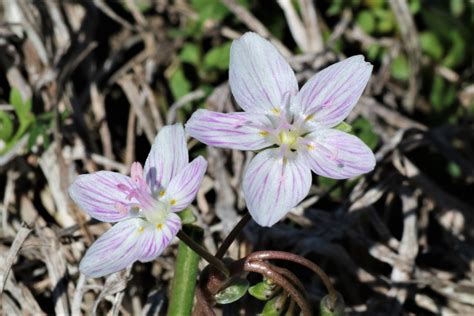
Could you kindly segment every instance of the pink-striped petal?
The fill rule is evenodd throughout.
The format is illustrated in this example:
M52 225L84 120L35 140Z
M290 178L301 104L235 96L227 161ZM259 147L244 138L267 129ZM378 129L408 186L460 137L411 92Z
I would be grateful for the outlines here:
M271 43L255 33L247 32L241 38L233 42L230 53L229 82L233 95L240 107L249 112L258 112L262 113L281 108L285 104L282 104L285 94L294 95L298 92L298 85L293 71L284 58Z
M145 226L146 222L137 218L122 221L116 224L98 239L92 245L87 251L79 266L80 271L89 277L101 277L121 270L128 267L136 261L138 257L137 252L137 243L139 239L143 234L140 228Z
M258 150L273 145L261 133L266 126L271 126L271 123L265 114L240 112L230 113L220 113L201 109L193 113L193 114L186 124L186 132L193 137L205 144L223 148L229 148L241 150Z
M156 137L149 154L145 163L144 170L146 180L151 190L155 192L167 187L171 179L188 164L189 159L183 125L179 124L169 126L165 126L161 129Z
M373 153L370 148L357 137L334 129L324 129L313 132L304 138L309 141L311 145L309 150L303 152L307 162L316 174L330 178L337 179L345 179L357 176L372 171L375 165L375 158Z
M174 213L180 211L188 206L195 198L198 191L207 167L207 161L202 157L198 157L189 164L175 177L171 181L166 191L166 196L170 199L171 205L171 209Z
M95 173L82 175L78 176L69 188L69 192L70 196L74 201L77 204L92 217L101 221L108 222L114 222L122 220L129 217L130 203L137 203L134 199L129 200L127 197L130 190L134 185L130 177L118 173L107 171L100 171Z
M357 55L332 65L319 72L306 83L296 97L293 106L293 111L302 113L307 116L311 115L308 124L314 128L335 126L344 120L352 109L356 104L366 86L371 74L373 66L369 63L364 61L363 55Z
M279 157L279 149L268 149L259 153L250 163L243 176L243 191L248 209L254 220L261 226L272 226L282 218L308 194L311 184L312 178L310 169L303 160L298 157L287 159Z
M138 260L141 262L147 262L155 260L171 242L181 228L181 220L175 213L169 213L166 223L159 227L154 226L150 224L145 229L137 242Z

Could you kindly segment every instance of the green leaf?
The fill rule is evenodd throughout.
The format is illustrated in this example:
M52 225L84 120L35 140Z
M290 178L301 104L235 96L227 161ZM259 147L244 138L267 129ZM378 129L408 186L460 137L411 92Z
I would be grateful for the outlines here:
M231 284L223 290L217 293L214 297L217 303L222 304L229 304L234 302L238 300L243 297L246 293L249 287L249 282L245 279L240 278L233 280Z
M454 31L450 34L451 44L452 44L446 56L443 61L443 65L449 68L454 68L462 63L464 59L466 50L465 46L465 42L461 35L459 31Z
M191 84L187 78L186 78L183 70L180 66L172 75L169 81L171 91L175 100L177 100L191 91Z
M326 15L329 17L334 16L340 14L343 8L343 2L341 1L332 1L330 5L326 12Z
M356 20L357 24L367 33L370 34L374 32L375 28L375 18L371 11L365 10L363 10L357 15Z
M394 59L391 65L391 73L394 78L402 81L406 81L409 77L410 75L410 71L409 67L408 62L405 56L401 54Z
M337 293L337 296L335 302L332 302L331 298L328 294L322 298L320 302L320 315L323 316L344 316L345 314L345 304L343 298L340 294L341 293Z
M435 110L440 111L447 108L452 105L456 98L456 90L455 85L446 81L444 78L437 74L434 78L430 95L430 100Z
M447 166L447 170L450 175L454 178L459 178L462 176L462 172L460 167L457 163L453 162L449 162Z
M352 131L352 126L349 124L343 121L334 127L336 129L344 132L349 133Z
M177 214L180 218L183 225L186 225L194 223L196 220L197 219L190 208L187 208L183 210L177 213Z
M199 64L200 60L200 50L198 46L195 44L189 43L184 45L180 52L179 56L182 62L186 62L193 65L197 66Z
M374 13L377 18L377 31L381 33L386 33L391 32L394 28L395 24L395 20L392 11L384 9L377 9L373 11L375 12Z
M423 52L434 59L435 60L440 60L443 54L443 47L442 45L435 34L435 33L427 31L428 32L422 32L420 35L420 41L421 47Z
M13 133L13 123L10 117L7 112L0 112L0 140L2 140L7 143L10 139Z
M15 88L12 88L10 92L9 101L9 103L15 108L24 106L23 105L23 100L21 94L19 90Z
M270 300L266 302L262 311L261 316L280 316L283 311L286 302L288 297L287 294L283 293L282 294L277 296Z
M414 15L420 11L421 7L421 0L411 0L409 4L409 8L410 12Z
M372 43L367 49L367 55L368 59L373 60L373 61L377 59L377 57L381 51L381 46L377 43Z
M268 300L275 295L275 294L280 288L277 286L272 282L266 279L265 280L254 285L249 288L249 294L258 299L263 301L267 301Z
M358 118L353 122L352 127L355 135L357 136L372 149L374 149L377 145L379 141L379 139L378 135L374 133L372 127L371 123L367 120L363 118Z
M450 3L450 8L453 15L457 17L460 16L464 12L465 8L464 0L451 0ZM472 2L471 3L472 5Z
M229 62L231 42L228 42L220 46L213 48L207 52L204 58L204 67L208 69L212 69L227 70L229 66Z
M364 4L368 7L372 9L378 9L382 7L383 7L386 2L386 0L364 0Z
M23 101L20 91L18 89L12 88L10 92L10 96L9 101L13 107L18 117L20 124L20 130L26 130L26 127L34 120L34 116L31 112L32 105L31 100Z
M220 1L210 0L191 0L191 5L194 10L196 10L199 15L199 19L202 21L209 19L220 21L230 13L226 6L223 5Z

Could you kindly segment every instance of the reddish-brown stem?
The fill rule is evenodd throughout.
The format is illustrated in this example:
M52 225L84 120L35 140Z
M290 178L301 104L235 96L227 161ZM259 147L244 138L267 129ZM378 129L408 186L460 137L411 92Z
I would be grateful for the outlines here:
M236 238L237 238L241 231L245 226L251 219L251 215L247 212L240 220L225 239L217 251L215 257L219 259L223 258L223 257L230 246Z
M289 316L290 316L294 315L295 303L296 302L292 299L291 299L286 315Z
M313 314L310 306L307 302L295 287L284 277L273 269L272 269L270 265L262 261L255 260L257 261L246 260L244 266L244 270L250 272L255 272L261 274L275 283L281 287L287 292L300 308L302 312L305 316L309 316Z
M294 284L300 292L302 292L307 298L306 291L303 284L292 272L285 268L278 267L267 263L270 267L272 269L284 276Z
M195 316L215 316L215 313L211 305L204 294L202 289L201 288L199 284L197 287L196 285L196 305L193 311L192 315Z
M250 254L247 258L248 262L249 261L257 260L255 261L272 260L282 260L291 261L297 263L306 267L311 270L318 275L324 284L328 292L330 298L333 303L335 303L337 299L337 293L334 288L329 278L320 267L311 261L303 257L290 253L279 251L260 251Z

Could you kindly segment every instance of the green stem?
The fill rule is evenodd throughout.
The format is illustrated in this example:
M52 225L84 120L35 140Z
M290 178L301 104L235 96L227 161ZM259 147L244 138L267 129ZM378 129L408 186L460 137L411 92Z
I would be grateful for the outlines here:
M176 267L172 287L171 299L168 308L167 315L171 316L178 315L191 315L197 278L198 269L199 255L189 247L183 241L179 241L178 252L176 263ZM190 235L189 239L196 238L200 235L198 229L191 229Z

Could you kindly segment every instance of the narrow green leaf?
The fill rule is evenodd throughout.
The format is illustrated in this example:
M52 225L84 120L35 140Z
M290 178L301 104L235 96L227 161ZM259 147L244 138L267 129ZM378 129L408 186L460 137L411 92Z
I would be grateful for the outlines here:
M7 112L0 112L0 140L2 140L6 142L10 139L13 133L13 123L10 117Z
M170 79L169 82L171 91L175 100L177 100L191 91L191 84L187 78L186 78L183 70L180 66L173 74Z
M438 39L435 33L431 32L422 32L420 35L420 41L421 47L423 52L434 59L434 60L438 60L442 57L443 53L443 47L439 40Z

